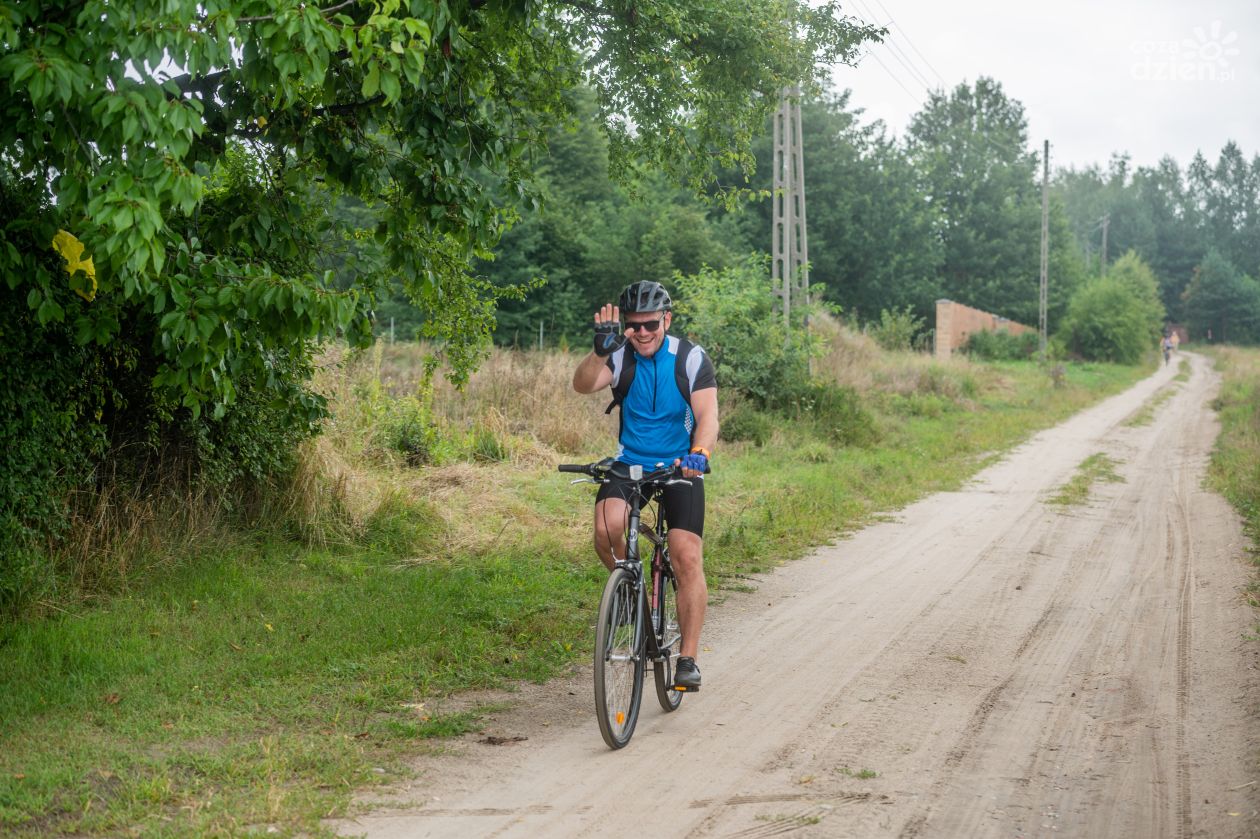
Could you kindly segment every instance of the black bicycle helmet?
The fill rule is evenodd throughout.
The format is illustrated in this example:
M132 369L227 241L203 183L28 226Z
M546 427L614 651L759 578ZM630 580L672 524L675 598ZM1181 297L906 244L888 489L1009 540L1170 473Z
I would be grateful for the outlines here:
M622 293L619 300L619 308L623 314L629 313L668 311L672 309L672 302L668 293L660 283L652 281L639 281L628 286Z

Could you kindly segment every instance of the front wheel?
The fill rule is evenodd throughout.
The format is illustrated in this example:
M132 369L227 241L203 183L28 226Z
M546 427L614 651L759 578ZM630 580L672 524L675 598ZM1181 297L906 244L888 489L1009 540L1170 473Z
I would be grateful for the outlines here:
M634 731L642 697L644 666L643 633L648 630L643 625L643 611L640 600L641 590L635 584L633 576L623 568L616 568L610 573L600 604L596 632L594 662L594 688L596 713L601 735L611 749L620 749L628 743Z
M671 712L679 708L684 693L672 689L675 663L680 649L681 636L678 622L676 580L668 566L658 562L653 572L653 613L652 630L656 636L658 650L663 656L654 662L654 679L658 701L664 711Z

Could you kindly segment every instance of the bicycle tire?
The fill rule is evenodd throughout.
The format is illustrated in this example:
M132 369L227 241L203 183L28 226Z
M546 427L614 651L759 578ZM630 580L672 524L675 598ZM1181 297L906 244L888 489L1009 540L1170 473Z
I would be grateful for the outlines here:
M657 600L652 629L656 635L658 650L669 653L663 658L653 662L654 679L658 701L665 713L672 712L680 706L684 693L672 689L675 661L678 655L681 641L677 612L677 600L676 581L671 570L666 566L662 572L653 571L653 584Z
M620 749L629 742L637 722L643 689L644 662L642 590L636 586L632 575L623 568L616 568L610 574L601 599L596 629L594 664L594 694L596 715L602 737L611 749Z

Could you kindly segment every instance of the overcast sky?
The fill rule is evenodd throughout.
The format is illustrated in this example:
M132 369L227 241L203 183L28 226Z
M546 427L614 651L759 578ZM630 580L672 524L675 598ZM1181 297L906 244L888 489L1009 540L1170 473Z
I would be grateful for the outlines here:
M852 104L866 109L866 119L881 119L899 136L928 97L927 87L948 89L986 74L1000 81L1007 95L1022 102L1028 122L1030 144L1039 150L1043 139L1051 140L1051 166L1105 164L1114 151L1127 151L1136 165L1149 165L1168 154L1184 167L1200 148L1212 163L1227 140L1238 141L1248 159L1260 152L1260 0L1110 0L1106 3L1066 0L1037 4L995 0L844 0L846 13L890 28L885 44L871 45L857 68L838 66L833 75L837 87L853 89Z

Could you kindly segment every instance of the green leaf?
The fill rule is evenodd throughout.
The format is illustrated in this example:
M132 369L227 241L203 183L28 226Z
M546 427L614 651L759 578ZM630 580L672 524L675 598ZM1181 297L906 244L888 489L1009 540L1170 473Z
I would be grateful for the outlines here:
M64 309L50 298L45 298L37 310L37 319L41 325L45 325L50 322L63 320L64 316Z
M378 93L380 86L380 64L373 60L363 81L361 92L364 98L369 99L373 97Z

